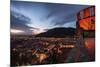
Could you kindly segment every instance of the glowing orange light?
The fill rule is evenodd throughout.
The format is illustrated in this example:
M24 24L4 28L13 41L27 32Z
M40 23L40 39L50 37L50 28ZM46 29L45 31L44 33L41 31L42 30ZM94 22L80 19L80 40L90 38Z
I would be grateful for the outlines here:
M80 27L84 29L85 30L95 30L95 23L94 19L96 19L94 17L90 17L90 18L83 19L79 21Z
M40 63L45 59L47 58L47 55L43 53L42 53L38 54L39 59L38 57L38 59Z
M95 39L93 38L87 38L83 41L85 41L85 46L89 55L91 56L94 55L95 51Z

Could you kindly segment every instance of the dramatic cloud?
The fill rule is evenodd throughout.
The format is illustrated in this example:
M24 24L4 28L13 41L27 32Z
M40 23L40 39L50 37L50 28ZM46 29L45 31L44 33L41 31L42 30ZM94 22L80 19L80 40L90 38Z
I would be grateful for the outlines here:
M19 13L11 11L11 33L13 34L23 34L27 35L38 34L42 32L45 32L45 30L33 27L28 26L27 24L31 23L30 22L30 18L27 17ZM16 33L16 32L17 32L18 33Z
M76 16L72 14L68 15L70 16L61 16L57 17L53 20L52 21L53 26L54 25L58 25L61 26L67 23L69 23L76 20L75 16L76 18ZM73 17L73 18L72 19L72 17Z
M25 34L29 34L40 33L48 30L49 29L57 27L73 27L75 28L76 21L76 17L77 13L78 12L83 9L89 7L89 5L83 5L67 4L63 4L51 3L53 4L49 3L44 3L34 2L18 1L12 1L11 4L11 29L16 29L24 31Z
M50 18L54 17L51 22L55 25L61 25L59 26L66 24L67 23L71 23L69 22L75 21L76 23L76 18L77 12L78 12L83 9L89 6L85 5L84 6L82 5L75 5L69 4L71 5L66 4L68 5L64 4L46 4L46 6L49 12L47 16L46 15L46 19L52 19Z
M11 29L21 30L25 32L25 34L32 34L32 32L33 31L29 30L33 28L26 25L29 23L30 23L30 19L27 17L21 14L11 11Z

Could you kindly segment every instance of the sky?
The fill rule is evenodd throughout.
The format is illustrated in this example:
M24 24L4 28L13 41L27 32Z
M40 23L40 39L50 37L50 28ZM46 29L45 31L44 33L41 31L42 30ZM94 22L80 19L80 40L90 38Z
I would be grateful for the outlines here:
M88 7L91 5L81 5L69 4L65 4L49 3L35 2L17 1L13 1L15 0L11 1L11 14L10 12L11 18L11 33L16 34L27 34L31 35L34 34L32 35L38 34L44 32L45 32L50 29L57 27L71 27L76 28L76 24L77 18L76 19L77 12L78 12L83 9Z

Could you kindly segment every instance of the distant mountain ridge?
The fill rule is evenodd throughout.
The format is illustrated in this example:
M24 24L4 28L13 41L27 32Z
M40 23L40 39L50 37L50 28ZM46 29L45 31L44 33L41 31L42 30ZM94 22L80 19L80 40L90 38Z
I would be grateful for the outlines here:
M71 37L75 35L75 30L77 29L73 28L69 27L70 28L62 27L57 27L59 28L54 28L47 31L48 32L41 33L36 35L36 37Z

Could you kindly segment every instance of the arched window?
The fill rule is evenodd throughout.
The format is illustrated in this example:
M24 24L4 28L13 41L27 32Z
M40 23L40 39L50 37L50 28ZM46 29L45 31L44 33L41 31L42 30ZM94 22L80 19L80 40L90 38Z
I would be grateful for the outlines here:
M84 10L85 17L84 15L85 19L86 18L90 16L90 9L88 8Z
M91 7L90 10L90 16L94 16L95 15L94 8L95 7Z
M84 17L84 12L82 10L80 13L80 19L83 19Z

